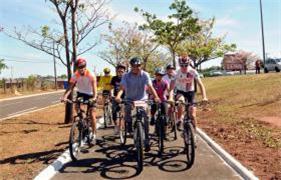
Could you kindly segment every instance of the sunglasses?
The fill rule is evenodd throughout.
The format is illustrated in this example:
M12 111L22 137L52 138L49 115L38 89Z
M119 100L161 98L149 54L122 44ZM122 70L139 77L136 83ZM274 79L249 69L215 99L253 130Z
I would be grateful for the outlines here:
M181 67L188 67L188 64L183 64L181 65L179 66Z
M80 66L77 68L82 69L86 67L87 66Z

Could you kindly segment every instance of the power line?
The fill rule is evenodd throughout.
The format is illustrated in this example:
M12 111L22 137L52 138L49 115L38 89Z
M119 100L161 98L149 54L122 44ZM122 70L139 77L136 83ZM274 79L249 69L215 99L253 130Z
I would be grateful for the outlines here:
M4 60L7 61L20 62L34 63L44 63L47 64L45 63L49 64L53 62L42 62L30 61L22 60L8 59L5 58Z
M43 64L41 63L46 64L50 64L54 62L44 62L36 61L22 60L12 59L8 58L10 59L4 58L2 58L6 61L18 62L31 63L37 63L41 64L39 63ZM60 63L55 63L59 65L59 66L63 66L64 68L64 65ZM20 59L24 59L26 58L22 58Z
M12 56L8 55L0 54L0 56L4 56L10 58L15 58L19 59L17 58L28 60L40 60L51 61L51 59L44 59L30 58L16 56ZM5 58L4 57L4 59L5 59Z

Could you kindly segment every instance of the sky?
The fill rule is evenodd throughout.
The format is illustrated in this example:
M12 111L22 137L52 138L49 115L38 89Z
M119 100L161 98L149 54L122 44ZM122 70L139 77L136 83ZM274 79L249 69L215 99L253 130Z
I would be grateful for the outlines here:
M226 35L225 43L236 43L238 51L240 49L253 52L262 57L262 43L259 0L187 0L188 5L196 12L200 19L209 19L215 16L216 20L214 31L214 35ZM54 70L53 57L26 45L5 35L0 32L0 59L5 59L5 63L10 68L5 70L0 74L0 78L11 78L26 77L31 74L48 75L54 75ZM0 0L0 26L5 28L8 31L12 31L15 27L19 29L30 26L38 30L42 25L57 26L58 16L55 12L52 5L44 0L14 0L12 1ZM137 13L133 12L134 6L151 13L156 14L158 18L166 19L171 12L168 7L174 1L170 0L113 0L106 5L110 13L115 16L112 24L117 27L122 21L126 21L130 23L143 23L144 19ZM265 50L268 56L277 56L281 57L281 0L262 0L264 26ZM102 72L103 68L108 67L113 68L96 55L107 47L102 40L100 44L90 51L83 55L88 61L89 68L96 69L96 72ZM100 37L102 33L107 33L107 26L103 26L95 30L89 37L89 41L99 41ZM220 65L221 58L204 63L201 67L205 68L215 65ZM66 74L66 67L57 61L57 75Z

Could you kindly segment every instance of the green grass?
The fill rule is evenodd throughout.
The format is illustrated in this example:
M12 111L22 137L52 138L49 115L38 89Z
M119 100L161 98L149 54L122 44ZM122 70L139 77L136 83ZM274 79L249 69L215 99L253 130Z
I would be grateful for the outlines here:
M273 74L249 75L206 78L202 80L206 88L207 94L210 101L210 106L213 112L214 117L210 117L210 119L219 123L225 123L243 130L245 134L252 136L260 140L266 147L281 148L281 132L280 128L275 128L258 120L263 116L275 116L280 117L281 113L281 73L271 73Z

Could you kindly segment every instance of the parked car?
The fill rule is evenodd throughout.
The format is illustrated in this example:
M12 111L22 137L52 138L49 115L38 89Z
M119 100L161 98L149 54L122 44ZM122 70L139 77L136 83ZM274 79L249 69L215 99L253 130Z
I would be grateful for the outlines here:
M223 76L223 72L222 72L218 70L215 70L210 72L210 76Z
M281 68L281 58L277 59L279 58L268 58L267 60L266 58L264 69L265 73L269 73L267 72L272 71L280 72Z

